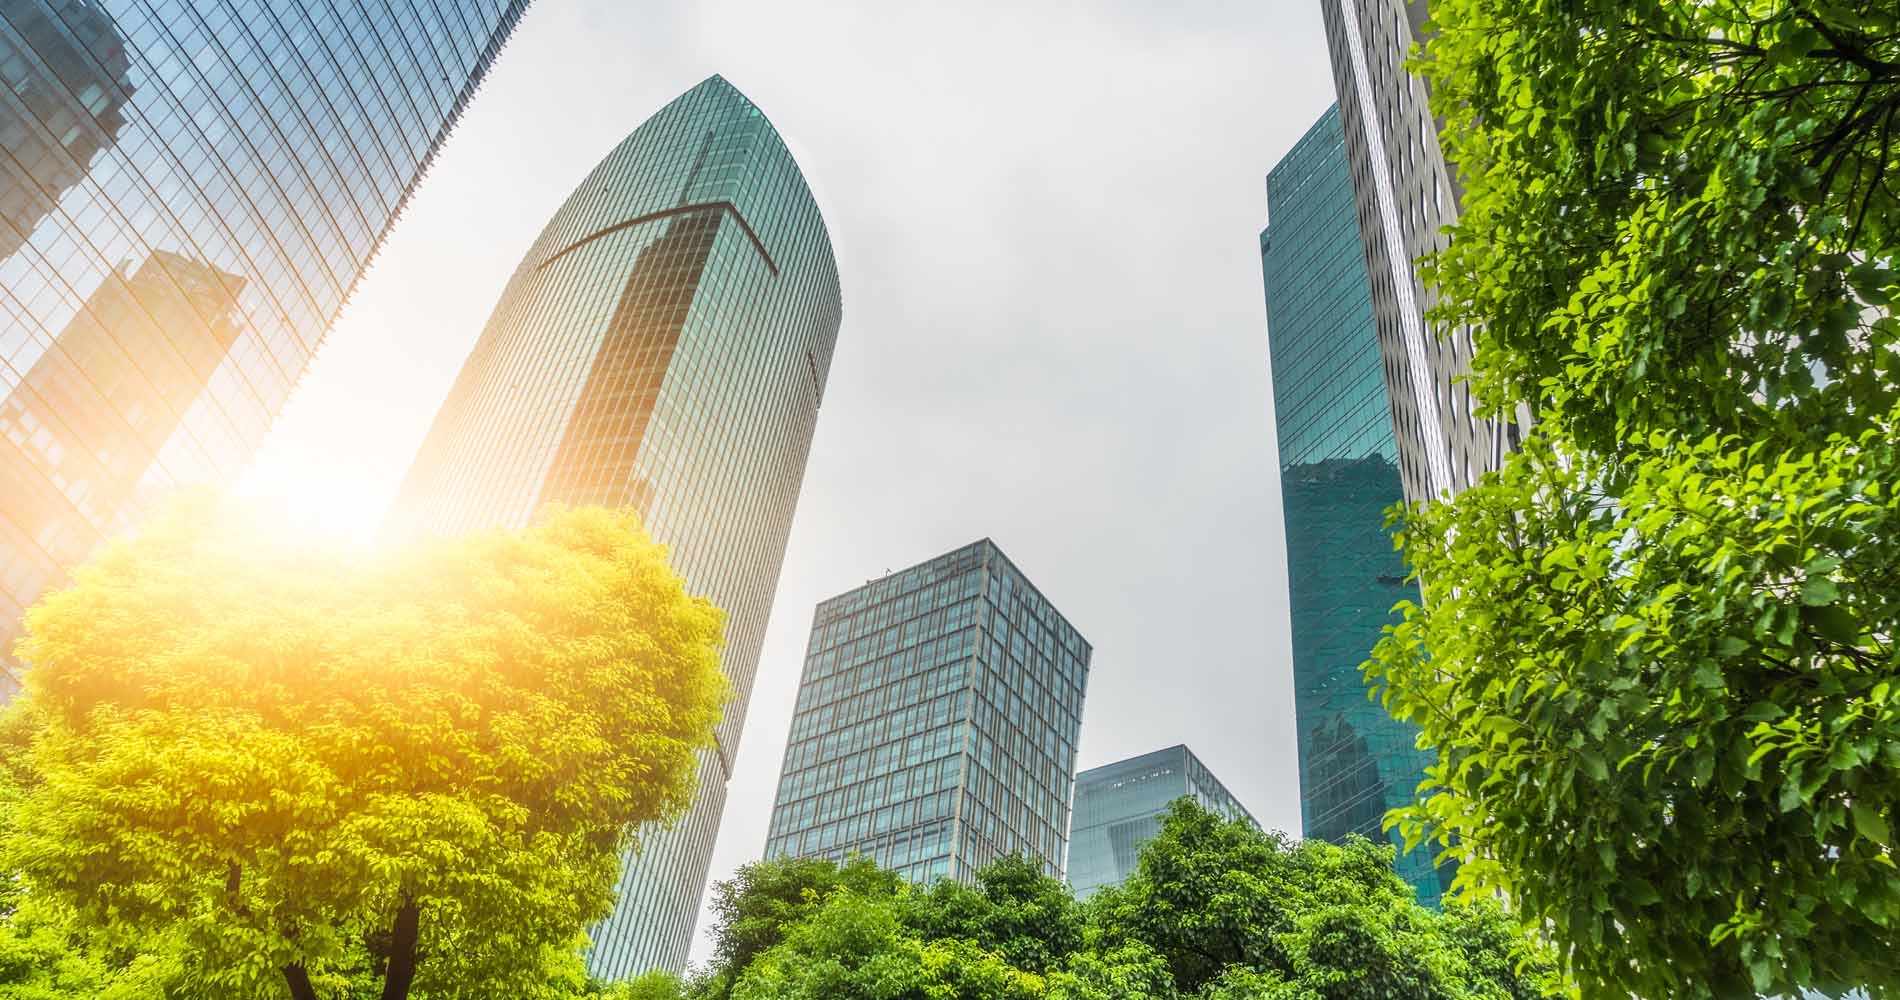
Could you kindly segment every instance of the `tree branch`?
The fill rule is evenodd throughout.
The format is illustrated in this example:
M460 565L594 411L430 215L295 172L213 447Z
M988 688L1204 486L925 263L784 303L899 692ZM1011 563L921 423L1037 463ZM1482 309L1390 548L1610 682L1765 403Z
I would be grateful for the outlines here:
M397 910L391 937L390 953L381 1000L407 1000L418 967L419 907L413 896L404 893L402 905Z
M1809 55L1831 55L1861 68L1876 77L1889 75L1900 69L1898 65L1873 58L1862 47L1853 45L1849 39L1812 13L1796 8L1795 13L1797 18L1807 23L1833 46L1833 50L1817 50Z
M282 968L293 1000L318 1000L316 992L307 971L301 963L293 963Z

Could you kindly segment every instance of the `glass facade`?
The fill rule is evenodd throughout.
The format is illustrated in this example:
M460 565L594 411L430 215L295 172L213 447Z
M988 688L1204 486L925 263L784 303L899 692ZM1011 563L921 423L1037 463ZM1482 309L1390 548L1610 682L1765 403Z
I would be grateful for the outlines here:
M1011 853L1038 859L1055 878L1063 873L1076 745L1092 648L991 542L984 540L825 601L817 607L766 846L766 856L867 856L919 883L946 877L967 881L987 862Z
M1429 40L1429 0L1320 0L1338 98L1339 117L1357 208L1358 230L1370 284L1374 328L1383 351L1401 477L1409 500L1424 502L1464 489L1486 471L1498 467L1520 439L1519 422L1477 418L1468 384L1473 341L1467 329L1434 329L1425 316L1434 303L1434 290L1422 284L1413 262L1448 245L1442 228L1457 221L1461 193L1455 167L1446 161L1438 140L1439 124L1429 109L1426 85L1406 69L1413 50ZM1521 409L1517 420L1528 424L1530 413Z
M247 461L436 150L527 3L519 0L0 0L0 428L0 700L13 691L19 665L9 659L22 611L104 538L130 525L151 499L178 483L228 480Z
M1405 500L1366 263L1357 226L1354 192L1337 108L1329 109L1268 175L1269 224L1260 241L1268 320L1283 498L1304 836L1336 841L1355 831L1378 842L1385 812L1411 802L1431 756L1415 746L1415 728L1393 719L1368 694L1360 669L1400 600L1415 595L1383 519L1388 508ZM1429 848L1398 857L1398 873L1417 888L1423 901L1436 902L1452 877L1450 868L1434 870Z
M1157 834L1173 801L1188 796L1213 813L1259 825L1253 817L1184 744L1086 770L1077 776L1067 882L1082 899L1105 885L1120 885L1136 870L1140 847Z
M778 132L744 95L716 75L675 100L642 124L598 165L551 220L517 268L422 446L391 514L391 532L446 532L524 523L549 501L636 507L691 589L728 612L723 663L736 692L716 733L717 748L701 755L698 798L689 813L671 829L644 829L624 868L615 912L593 932L589 970L607 979L686 964L715 838L841 316L840 285L829 236L810 190Z

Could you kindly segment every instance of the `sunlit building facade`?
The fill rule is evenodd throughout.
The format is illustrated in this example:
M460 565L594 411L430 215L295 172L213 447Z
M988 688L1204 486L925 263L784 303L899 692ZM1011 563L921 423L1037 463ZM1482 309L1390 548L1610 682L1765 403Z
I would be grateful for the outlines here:
M1457 221L1462 193L1454 167L1447 162L1439 141L1439 124L1428 106L1427 85L1405 69L1414 47L1428 43L1429 0L1320 0L1338 98L1339 121L1353 185L1361 252L1367 265L1375 327L1383 356L1400 472L1407 498L1419 502L1462 490L1484 472L1498 467L1517 443L1528 413L1500 422L1474 416L1472 395L1464 380L1470 373L1472 339L1466 330L1437 331L1425 318L1435 293L1420 280L1415 262L1447 245L1442 228Z
M177 483L229 480L248 460L421 175L526 6L526 0L0 0L0 701L16 689L19 664L10 658L22 611L105 538L133 523L141 510Z
M1337 842L1353 832L1381 842L1386 811L1412 802L1431 756L1415 747L1416 728L1391 718L1377 701L1369 700L1361 669L1400 600L1417 595L1384 522L1387 509L1406 500L1374 305L1358 228L1347 151L1337 107L1328 110L1268 175L1269 224L1260 239L1268 322L1285 528L1303 835ZM1434 869L1429 848L1398 856L1398 870L1426 902L1435 902L1449 883L1451 868Z
M757 664L841 317L841 291L830 239L811 191L781 137L757 107L722 78L713 76L653 115L602 161L556 213L516 270L439 413L401 490L388 528L397 535L527 523L548 502L636 507L692 590L728 612L722 664L735 689L712 750L702 755L696 804L675 828L643 830L623 869L615 912L592 933L589 969L605 979L685 966Z
M1009 853L1039 859L1048 875L1062 877L1066 850L1076 745L1092 650L1088 643L992 542L983 540L827 600L817 607L766 845L766 856L830 857L865 856L917 883L946 878L968 881L984 864Z
M1122 884L1136 870L1141 847L1159 833L1167 813L1177 799L1188 797L1210 812L1231 819L1240 819L1258 827L1257 821L1185 745L1178 745L1082 771L1076 778L1067 873L1068 884L1083 899L1105 886Z

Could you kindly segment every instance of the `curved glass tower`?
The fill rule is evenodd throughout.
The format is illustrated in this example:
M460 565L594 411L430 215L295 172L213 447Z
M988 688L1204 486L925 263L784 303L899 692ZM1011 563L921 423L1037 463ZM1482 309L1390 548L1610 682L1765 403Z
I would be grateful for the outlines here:
M154 497L175 483L228 480L247 461L428 163L526 6L527 0L0 0L0 701L15 687L11 650L23 609Z
M1402 453L1394 434L1395 412L1388 390L1339 110L1336 105L1325 113L1268 175L1269 226L1260 239L1268 321L1285 527L1304 836L1337 841L1352 833L1404 845L1381 829L1386 811L1412 802L1431 755L1415 747L1417 729L1392 717L1371 699L1360 671L1399 600L1417 596L1384 522L1386 509L1405 500ZM1437 903L1455 870L1434 867L1429 846L1397 857L1396 868L1427 903Z
M755 105L717 75L662 108L602 161L559 210L521 262L443 406L398 497L389 528L398 534L522 524L547 502L636 506L689 585L728 612L724 666L736 689L713 751L702 756L697 804L675 828L648 830L623 872L616 911L595 932L589 970L606 978L685 965L730 774L841 317L840 287L831 244L816 203L785 143Z

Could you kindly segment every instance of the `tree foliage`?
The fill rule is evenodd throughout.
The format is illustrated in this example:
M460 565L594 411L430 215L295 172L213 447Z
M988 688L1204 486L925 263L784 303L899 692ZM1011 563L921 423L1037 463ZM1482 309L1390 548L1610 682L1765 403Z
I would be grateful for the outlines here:
M91 947L163 949L179 963L178 995L230 997L426 996L432 998L563 995L580 931L609 908L618 855L638 823L676 816L691 800L695 750L708 744L727 689L717 663L721 613L689 595L630 513L553 509L532 529L431 541L379 555L340 554L287 543L214 500L185 502L134 539L114 544L28 614L25 776L0 857L32 904L64 912Z
M1400 536L1425 591L1367 668L1395 714L1418 723L1438 755L1428 800L1394 817L1413 842L1429 839L1462 858L1459 888L1472 897L1506 893L1530 923L1551 932L1588 997L1731 997L1867 986L1876 997L1900 995L1900 885L1893 826L1900 796L1900 471L1895 252L1900 249L1900 11L1884 0L1717 0L1639 4L1598 0L1432 0L1435 33L1420 61L1466 190L1461 221L1427 275L1441 294L1436 321L1474 331L1474 390L1493 413L1532 412L1537 430L1506 468L1453 499L1408 512Z
M1494 905L1439 913L1416 904L1411 889L1391 871L1392 849L1358 839L1343 847L1317 842L1296 845L1243 823L1225 821L1182 799L1142 853L1139 870L1124 887L1105 889L1084 904L1030 860L1008 857L986 867L970 885L941 881L924 889L905 886L861 861L775 860L754 864L719 889L716 960L686 991L692 1000L822 998L901 1000L1238 1000L1270 997L1306 1000L1529 1000L1555 985L1551 964L1521 937L1514 922Z

